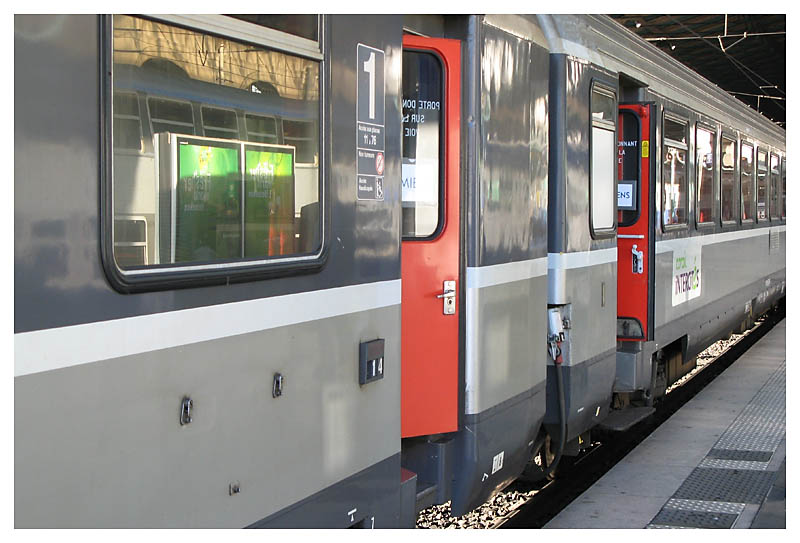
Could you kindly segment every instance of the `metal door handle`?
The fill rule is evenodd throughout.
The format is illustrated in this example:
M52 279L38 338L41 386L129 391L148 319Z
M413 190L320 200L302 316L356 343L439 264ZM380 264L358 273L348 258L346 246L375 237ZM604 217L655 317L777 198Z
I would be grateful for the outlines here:
M455 314L456 281L453 280L443 281L443 292L437 295L437 299L443 299L443 315L451 315Z

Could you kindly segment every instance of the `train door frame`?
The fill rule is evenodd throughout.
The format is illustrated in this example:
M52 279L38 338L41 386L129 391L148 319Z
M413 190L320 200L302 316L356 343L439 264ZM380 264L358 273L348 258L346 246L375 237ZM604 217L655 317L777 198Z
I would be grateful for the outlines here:
M433 54L441 62L443 83L443 103L441 117L444 121L444 130L440 132L445 142L440 142L440 163L439 224L430 236L414 239L402 238L401 243L401 277L402 281L401 316L401 438L456 432L460 422L461 337L463 302L461 185L461 40L434 38L405 34L403 38L403 50ZM429 316L430 327L418 323L420 314ZM445 333L430 337L428 331L437 328ZM426 284L418 284L420 277L430 277ZM441 263L445 258L447 271L442 272ZM440 364L431 364L429 360L441 360ZM439 264L430 265L439 258Z
M633 234L638 240L641 233L630 234L628 229L635 227L638 231L642 230L642 219L646 222L647 243L644 261L647 271L647 294L644 300L646 304L645 313L647 322L643 327L643 338L617 337L618 341L653 341L655 332L655 263L656 219L658 215L656 208L657 187L656 166L660 149L656 136L656 127L658 116L658 108L655 102L647 101L645 102L621 102L618 106L619 115L623 116L623 111L634 114L639 122L639 151L638 173L639 189L636 196L638 202L636 219L628 226L618 225L617 237L618 259L618 279L624 278L619 272L626 265L632 268L632 251L635 239L626 237ZM647 173L647 214L643 217L643 176ZM618 317L635 317L635 315L619 315L619 299L625 290L622 284L618 282ZM645 128L647 129L648 148L646 158L644 154ZM624 137L622 123L619 119L620 131L619 136L620 140ZM647 160L646 170L642 165L645 159ZM648 118L643 122L643 115Z

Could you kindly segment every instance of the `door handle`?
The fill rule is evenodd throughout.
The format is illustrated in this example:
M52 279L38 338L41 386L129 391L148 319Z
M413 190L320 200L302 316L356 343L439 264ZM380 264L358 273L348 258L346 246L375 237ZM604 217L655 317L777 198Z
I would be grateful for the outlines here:
M455 313L456 281L453 280L443 281L443 292L435 297L443 300L443 315L451 315Z
M634 244L631 251L632 255L632 274L643 274L643 251L637 251L637 244Z

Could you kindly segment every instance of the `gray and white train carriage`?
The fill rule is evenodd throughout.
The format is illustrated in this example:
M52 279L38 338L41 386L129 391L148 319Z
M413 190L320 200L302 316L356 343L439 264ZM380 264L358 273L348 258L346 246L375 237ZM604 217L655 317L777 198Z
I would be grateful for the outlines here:
M541 35L525 38L514 32L515 18L452 17L264 16L16 16L15 25L15 523L17 527L412 526L417 506L452 499L454 513L469 511L521 473L544 418L546 377L548 54Z
M777 302L785 286L782 133L605 18L561 16L214 16L166 17L17 16L15 27L15 522L16 526L412 526L417 508L451 500L454 515L468 512L518 476L551 435L573 455L589 431L628 399L652 399L654 389L680 372L666 373L669 361L687 360L705 343ZM649 144L655 157L668 147L684 153L684 211L685 226L660 224L660 161L642 161L637 171L639 207L615 201L617 141L627 142L627 124L616 110L623 102L645 102L685 121L687 140L661 142L661 111L651 119ZM714 132L717 153L730 139L752 141L751 222L694 227L694 110ZM668 305L675 251L701 255L701 293L681 304ZM623 313L631 286L630 237L643 235L644 316ZM712 246L741 239L758 251L745 268L710 261ZM710 109L689 99L694 85L725 105ZM714 182L729 174L729 157L717 154L723 172L712 169ZM686 239L707 241L700 250L671 246ZM560 362L565 387L559 399L554 359ZM767 170L758 177L757 152L766 149ZM757 180L762 179L763 218L757 218ZM715 187L714 213L723 214L722 190ZM736 206L742 165L733 160ZM691 333L676 324L683 315L693 318ZM716 285L705 278L716 269L725 277ZM622 232L638 226L652 235ZM775 269L756 269L758 257Z
M560 51L571 62L610 71L619 82L620 117L618 124L620 147L619 183L634 189L632 201L620 202L618 221L618 354L614 390L621 397L618 406L635 397L649 402L694 366L694 357L710 343L745 325L774 305L786 294L785 249L786 245L785 208L786 167L785 132L708 81L606 17L553 16L552 23L559 40L550 42L555 57Z

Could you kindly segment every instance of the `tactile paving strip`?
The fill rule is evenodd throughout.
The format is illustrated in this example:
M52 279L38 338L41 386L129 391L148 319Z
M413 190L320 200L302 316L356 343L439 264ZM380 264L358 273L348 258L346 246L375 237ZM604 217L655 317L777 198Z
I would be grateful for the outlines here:
M697 468L693 471L647 526L653 528L731 528L747 503L759 504L766 495L775 477L775 472L766 471L774 452L785 437L786 427L785 394L785 360L769 378L759 391L725 431Z
M762 471L767 469L769 462L760 462L737 460L724 460L709 458L707 457L702 460L698 467L709 468L737 469L740 470L758 470Z
M712 459L729 460L763 462L768 463L771 459L772 455L772 451L757 451L747 450L725 449L714 448L710 450L706 457Z
M734 503L683 499L671 498L664 506L665 509L680 509L697 511L702 512L740 514L745 508L745 503Z
M677 509L662 509L653 520L652 523L661 525L670 526L699 528L717 528L726 529L731 528L739 514L708 512L693 511Z
M689 476L678 489L672 497L694 500L745 503L760 503L768 491L775 474L774 472L717 468L701 468L697 467Z

